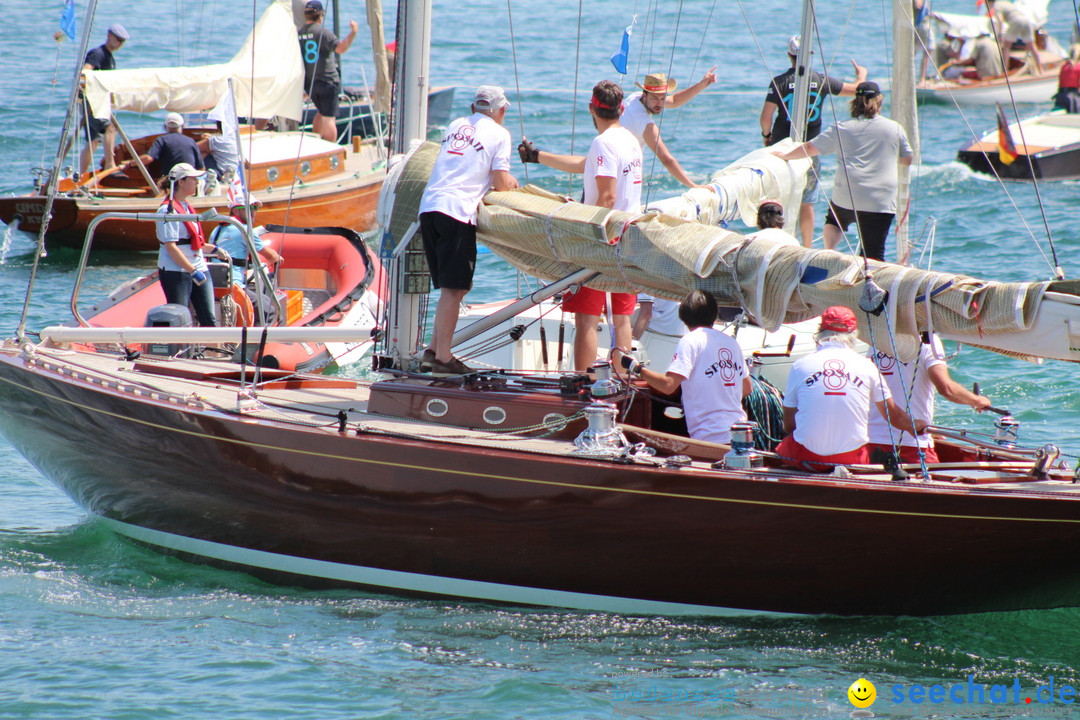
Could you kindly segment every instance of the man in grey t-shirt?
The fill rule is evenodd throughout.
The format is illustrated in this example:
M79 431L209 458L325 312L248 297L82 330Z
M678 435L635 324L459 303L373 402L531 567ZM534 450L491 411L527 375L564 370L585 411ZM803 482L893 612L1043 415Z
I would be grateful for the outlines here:
M913 154L905 132L899 124L881 115L883 95L875 82L861 82L851 103L851 120L837 122L811 141L802 144L785 153L774 153L782 159L789 160L836 152L840 162L835 181L824 233L826 249L834 249L852 221L856 222L861 240L860 254L883 261L885 241L896 213L896 194L898 182L898 165L911 165Z

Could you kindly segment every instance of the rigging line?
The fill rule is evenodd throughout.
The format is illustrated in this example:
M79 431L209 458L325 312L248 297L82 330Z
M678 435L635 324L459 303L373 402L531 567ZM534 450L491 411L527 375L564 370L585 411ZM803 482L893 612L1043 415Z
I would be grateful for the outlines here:
M854 255L861 255L863 262L863 274L869 276L869 270L868 259L859 216L859 212L855 207L853 189L848 172L845 149L841 134L837 131L836 136L837 174L843 173L846 179L850 208L855 217L855 234L859 240L858 248L853 248L847 231L840 228L838 223L837 228L846 242L849 252ZM816 45L824 58L824 48L819 25L814 18L812 26L815 37L810 41ZM839 123L836 112L835 104L830 103L835 125ZM832 201L826 213L826 221L832 212ZM824 77L828 78L827 70Z
M701 41L699 44L698 50L693 60L689 77L692 78L696 77L696 71L697 63L703 52L705 41L708 36L708 32L712 16L718 0L714 0L710 8L701 36ZM672 136L676 135L679 122L680 116L676 115L672 132Z
M516 98L518 105L517 112L519 119L520 129L522 140L526 138L524 123L524 109L522 103L521 91L519 73L519 68L516 51L516 41L512 15L511 0L507 0L507 12L510 36L516 93ZM524 176L527 185L529 173L528 163L524 163Z
M1016 119L1021 141L1025 150L1025 155L1032 178L1032 182L1051 253L1052 259L1052 271L1057 279L1064 280L1064 273L1059 263L1041 194L1039 183L1034 170L1033 160L1027 146L1023 128L1019 116L1008 67L1010 52L1006 55L998 32L999 28L995 18L990 15L990 6L987 2L986 6L992 36L1002 55L1002 65L1004 72L1004 77L1010 100L1010 106ZM1037 60L1038 46L1027 49Z
M52 90L49 95L49 102L46 113L46 124L41 147L41 158L39 162L43 167L45 163L47 151L47 142L44 138L51 136L51 128L52 112L55 104L59 66L63 44L63 34L56 40L57 46L56 57L51 85Z
M672 32L670 44L670 52L667 59L667 77L671 78L674 59L675 49L677 45L677 40L680 26L683 7L683 0L679 0L679 4L676 13L675 23ZM646 184L644 205L647 206L650 200L654 182L650 182ZM655 152L652 155L652 160L649 167L649 176L655 175L658 158ZM664 116L663 112L667 107L667 96L665 93L665 103L658 122L655 122L658 133L662 130Z

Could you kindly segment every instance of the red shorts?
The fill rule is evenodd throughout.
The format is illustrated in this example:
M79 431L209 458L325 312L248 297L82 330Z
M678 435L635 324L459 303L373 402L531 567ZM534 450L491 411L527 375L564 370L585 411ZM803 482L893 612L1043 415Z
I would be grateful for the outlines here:
M914 446L908 446L902 445L899 452L900 458L902 463L912 463L916 464L920 463L918 448ZM927 463L935 463L940 462L934 448L923 448L923 454ZM875 444L873 443L866 446L869 454L878 449L887 452L892 452L893 448L887 444Z
M577 292L564 295L562 302L562 310L566 312L581 313L589 315L601 316L605 315L606 299L607 293L582 286ZM611 293L612 315L632 315L635 311L638 295L630 293Z
M869 454L865 445L852 451L826 456L819 455L808 450L789 435L777 446L775 452L782 457L781 461L787 466L802 470L809 470L815 472L831 472L836 464L868 464Z

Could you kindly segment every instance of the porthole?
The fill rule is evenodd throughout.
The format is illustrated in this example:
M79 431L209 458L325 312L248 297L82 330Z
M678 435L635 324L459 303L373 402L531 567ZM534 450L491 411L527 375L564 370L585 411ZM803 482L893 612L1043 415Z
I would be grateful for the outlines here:
M276 167L272 167L267 170L267 179L270 183L276 181L279 177L279 172Z
M427 402L425 409L428 414L433 417L442 417L446 415L449 409L448 404L443 399L432 399Z
M311 162L306 160L301 162L300 167L300 175L305 176L310 173L311 169Z
M331 170L337 170L340 164L339 157L335 155L330 158L330 166Z
M502 408L497 406L490 406L484 410L482 416L485 422L491 425L499 425L506 421L507 415L506 411Z

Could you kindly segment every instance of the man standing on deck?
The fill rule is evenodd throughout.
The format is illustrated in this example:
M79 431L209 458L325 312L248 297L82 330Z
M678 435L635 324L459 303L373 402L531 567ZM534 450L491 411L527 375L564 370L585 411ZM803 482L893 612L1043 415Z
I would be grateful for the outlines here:
M874 364L854 350L857 317L848 307L836 306L825 309L821 316L819 330L815 337L818 349L792 364L784 398L784 430L788 434L775 450L790 467L828 473L837 464L865 464L870 460L867 447L869 416L878 411L897 428L918 434L923 433L928 423L924 420L910 420L895 403Z
M764 145L771 146L789 137L791 132L790 109L794 106L796 82L796 64L801 35L793 35L788 42L788 54L791 66L788 70L772 79L759 119ZM856 77L854 82L845 82L810 70L805 137L809 141L821 132L823 102L828 95L853 96L858 84L866 80L867 70L853 61ZM814 232L814 204L819 200L818 183L821 168L820 158L814 157L808 174L799 214L799 226L803 247L811 248Z
M619 120L620 125L631 132L643 147L648 146L673 177L688 188L707 188L716 192L710 184L698 184L689 178L677 160L668 150L661 137L655 120L665 108L677 108L687 103L703 90L717 81L715 65L696 84L674 93L678 81L669 79L662 73L646 74L644 84L634 83L643 91L629 96L623 104L623 112Z
M527 138L518 145L518 152L523 162L539 163L568 173L584 173L584 203L626 212L641 213L642 157L641 145L631 132L621 126L623 91L615 82L605 80L594 86L589 108L598 135L593 140L586 157L555 154L537 149ZM577 371L587 371L596 360L598 347L598 326L607 304L607 293L583 286L576 291L563 297L562 310L575 313L574 365ZM615 337L615 360L619 359L618 348L629 350L632 343L631 317L638 297L633 293L610 293Z
M104 138L104 154L103 169L116 168L114 155L116 128L109 118L102 120L94 117L91 109L84 98L83 103L83 113L86 136L86 142L80 155L80 173L88 172L93 153L97 146L99 138ZM130 37L128 32L121 24L113 24L108 28L106 43L87 52L84 62L83 70L114 70L116 66L113 55Z
M310 98L317 111L311 128L324 139L331 142L337 142L337 117L341 84L336 55L346 53L358 33L358 24L354 19L349 22L350 33L340 41L335 34L323 25L325 10L321 0L307 0L304 13L307 22L298 33L305 73L304 88L305 95Z
M476 260L476 225L479 204L488 190L505 191L519 187L517 181L509 172L510 135L503 125L509 103L502 88L484 85L477 88L471 108L473 115L455 120L448 127L419 207L420 228L433 286L441 291L436 309L430 346L424 351L420 366L421 372L443 375L465 374L473 371L452 354L452 341L461 302L471 288Z

